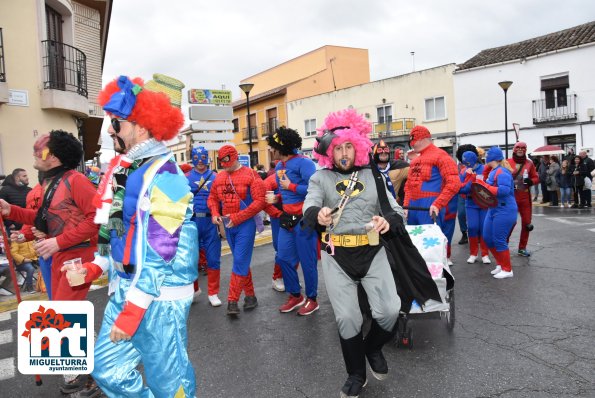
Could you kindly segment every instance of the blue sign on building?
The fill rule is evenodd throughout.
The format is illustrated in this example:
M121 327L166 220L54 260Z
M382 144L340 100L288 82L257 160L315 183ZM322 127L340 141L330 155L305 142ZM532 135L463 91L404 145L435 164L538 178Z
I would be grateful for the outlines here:
M249 155L238 155L238 160L239 162L242 166L251 167L250 164L250 159Z

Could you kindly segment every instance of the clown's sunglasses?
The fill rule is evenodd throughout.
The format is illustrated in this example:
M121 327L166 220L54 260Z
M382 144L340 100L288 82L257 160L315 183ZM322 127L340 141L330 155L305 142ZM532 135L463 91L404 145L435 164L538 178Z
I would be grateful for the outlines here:
M390 153L390 148L388 147L381 147L377 148L377 153Z
M121 130L121 122L129 122L128 120L119 118L112 118L111 121L111 125L117 135Z

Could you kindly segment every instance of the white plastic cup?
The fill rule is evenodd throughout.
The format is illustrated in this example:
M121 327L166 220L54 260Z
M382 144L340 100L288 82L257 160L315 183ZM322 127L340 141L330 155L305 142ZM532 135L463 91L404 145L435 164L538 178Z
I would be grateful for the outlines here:
M70 286L77 286L81 285L85 283L85 274L82 273L83 267L81 258L77 258L66 261L62 264L68 266L67 271L67 277L69 281Z
M275 203L275 196L274 191L270 190L272 191L266 191L265 199L266 203L273 204Z
M229 224L231 220L230 217L226 216L221 216L221 219L224 227L228 227Z
M372 221L365 225L366 231L368 237L368 241L370 246L378 246L379 244L379 235L378 231L374 230L374 222Z

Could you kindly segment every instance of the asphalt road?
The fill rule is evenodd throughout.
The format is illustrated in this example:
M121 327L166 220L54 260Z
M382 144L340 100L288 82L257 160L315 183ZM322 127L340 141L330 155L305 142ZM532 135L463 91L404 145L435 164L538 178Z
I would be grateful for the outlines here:
M372 378L360 397L595 397L595 247L595 214L593 210L558 209L535 207L535 228L528 245L533 254L530 258L513 256L514 279L496 280L490 276L491 265L466 264L467 246L453 245L456 304L456 323L452 333L447 332L446 321L439 319L412 320L413 346L411 350L389 345L384 349L390 368L390 378L382 383ZM205 296L191 308L189 323L189 352L195 367L199 397L337 397L346 377L333 315L321 275L319 289L320 311L308 317L279 313L276 308L284 302L285 294L271 290L272 245L255 248L252 267L259 307L232 320L225 315L225 306L211 309ZM57 386L62 376L44 376L44 386L36 388L32 376L20 375L16 370L13 378L0 368L0 396L5 397L60 397ZM97 323L101 320L106 298L106 288L89 293L95 306ZM16 358L16 343L0 343L0 365ZM1 333L11 330L16 342L16 311L0 320ZM227 289L231 257L226 255L222 262L222 299ZM510 245L516 249L519 234L515 230ZM206 277L199 282L206 291ZM457 230L454 243L460 238Z

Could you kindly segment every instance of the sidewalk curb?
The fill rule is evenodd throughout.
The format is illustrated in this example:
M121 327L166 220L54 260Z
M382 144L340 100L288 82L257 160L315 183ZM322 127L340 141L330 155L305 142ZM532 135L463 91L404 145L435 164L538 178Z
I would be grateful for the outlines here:
M0 302L0 313L17 309L18 306L16 297L6 301ZM38 293L33 294L21 295L22 301L47 301L48 299L47 293ZM267 234L264 236L255 238L254 247L261 246L272 242L272 236ZM106 286L108 282L107 277L105 275L94 281L92 285L101 287ZM231 253L229 246L226 241L222 246L222 250L221 255L227 255Z

